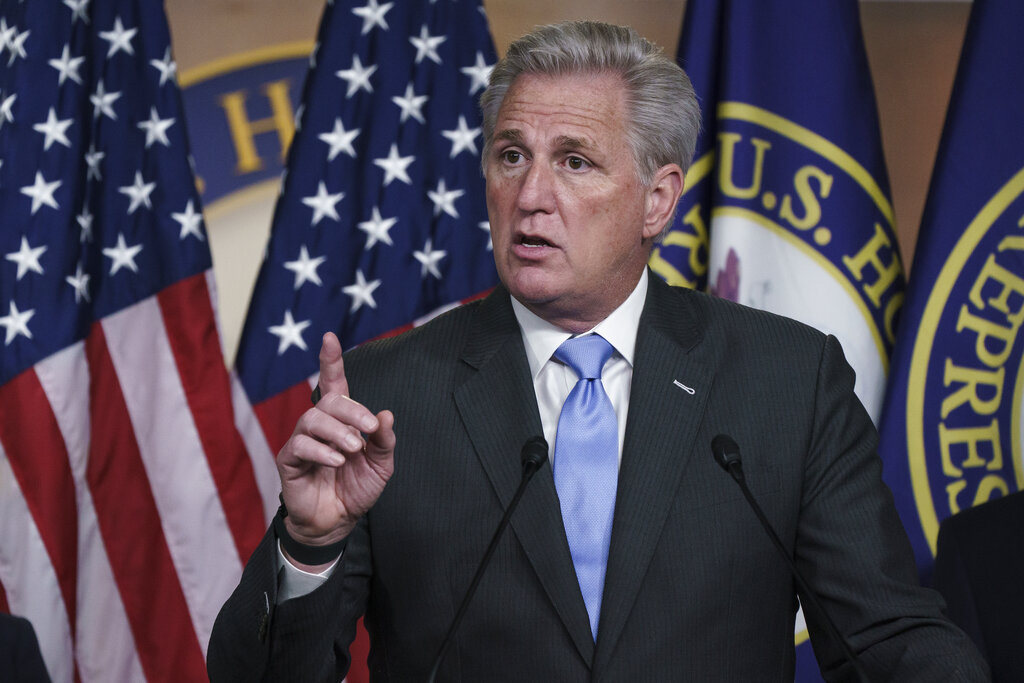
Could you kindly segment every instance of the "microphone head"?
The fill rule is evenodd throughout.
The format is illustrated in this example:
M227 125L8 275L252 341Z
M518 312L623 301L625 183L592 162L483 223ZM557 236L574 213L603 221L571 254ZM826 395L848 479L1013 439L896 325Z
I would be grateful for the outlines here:
M534 436L529 438L522 447L521 454L521 461L524 468L529 464L535 470L540 468L548 459L548 445L545 439L541 436Z
M712 439L711 446L712 452L719 465L725 470L729 472L733 466L741 464L741 457L739 447L731 437L725 434L719 434Z

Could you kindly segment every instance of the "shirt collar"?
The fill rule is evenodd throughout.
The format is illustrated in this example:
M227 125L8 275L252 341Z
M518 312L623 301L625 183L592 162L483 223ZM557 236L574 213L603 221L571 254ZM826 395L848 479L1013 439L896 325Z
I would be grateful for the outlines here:
M648 272L645 268L637 285L625 301L590 331L599 334L606 339L625 360L632 366L639 322L645 301L648 282ZM544 320L530 311L513 297L511 303L522 333L531 375L535 379L559 345L573 335L568 332Z

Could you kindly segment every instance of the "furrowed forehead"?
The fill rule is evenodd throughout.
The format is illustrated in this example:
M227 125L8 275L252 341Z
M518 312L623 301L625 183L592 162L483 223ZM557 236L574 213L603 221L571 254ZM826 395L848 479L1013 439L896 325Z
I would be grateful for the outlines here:
M592 149L597 146L595 141L587 137L583 137L560 135L555 138L554 143L556 148L570 150L580 150L580 151Z
M509 128L496 131L494 138L495 141L502 141L514 144L522 144L524 140L524 137L520 129L515 128Z
M587 137L564 135L558 135L551 142L553 147L560 149L573 150L582 150L591 149L596 146L595 142L591 139ZM521 145L525 146L526 140L521 130L516 128L509 128L497 131L494 138L497 141L501 141L510 143L514 145Z

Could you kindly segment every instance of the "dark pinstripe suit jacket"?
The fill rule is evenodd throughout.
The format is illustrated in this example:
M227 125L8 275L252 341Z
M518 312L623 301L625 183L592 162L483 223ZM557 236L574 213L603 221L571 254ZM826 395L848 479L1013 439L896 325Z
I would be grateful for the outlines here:
M50 683L51 680L42 657L37 638L32 624L25 618L0 612L0 680L12 683Z
M1021 580L1024 574L1024 490L960 512L942 522L938 537L933 584L947 600L949 616L969 634L990 663L994 682L1006 683L1024 680L1024 585Z
M919 587L910 549L881 476L874 429L853 393L853 375L836 341L795 322L665 285L652 276L637 340L628 419L598 639L594 643L568 549L550 468L546 466L533 479L471 605L438 679L453 681L793 681L793 632L796 597L792 579L733 482L711 458L712 436L727 432L742 446L747 479L780 536L867 667L896 681L985 680L984 665L965 636L942 617L938 596ZM378 502L350 538L341 569L315 593L276 606L273 532L264 539L216 623L207 660L212 680L338 681L345 672L356 618L363 613L373 643L369 665L376 681L423 681L487 543L520 479L519 447L542 428L519 330L506 291L500 288L487 299L462 307L402 337L364 346L345 357L352 396L374 410L390 408L396 416L395 474ZM846 668L837 649L810 615L814 647L827 678L842 681ZM261 638L266 593L271 607L266 638Z

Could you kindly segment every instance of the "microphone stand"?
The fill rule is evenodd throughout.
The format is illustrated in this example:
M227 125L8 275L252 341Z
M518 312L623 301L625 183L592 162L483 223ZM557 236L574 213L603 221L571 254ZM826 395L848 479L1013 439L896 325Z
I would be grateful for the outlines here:
M450 626L427 679L427 683L434 683L444 657L454 641L454 635L463 617L503 533L508 525L511 517L534 473L546 462L548 455L548 444L542 437L534 436L527 440L522 449L521 455L522 463L522 476L521 481L498 526L495 531L466 593Z

